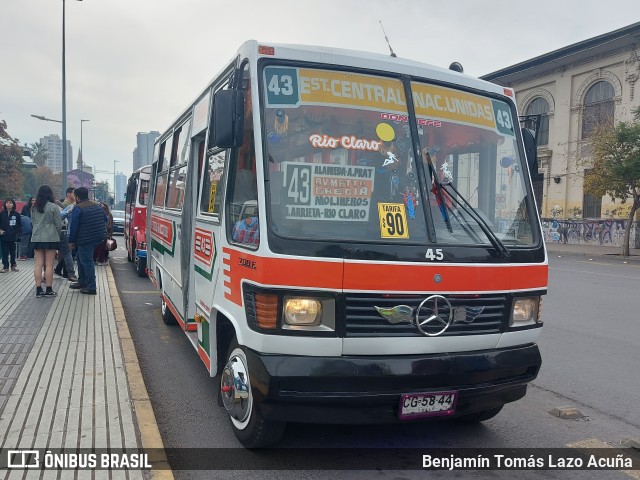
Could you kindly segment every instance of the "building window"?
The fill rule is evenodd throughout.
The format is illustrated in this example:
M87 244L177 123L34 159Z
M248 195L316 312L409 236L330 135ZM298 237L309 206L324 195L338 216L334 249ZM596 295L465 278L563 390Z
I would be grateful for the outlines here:
M544 97L537 97L527 107L525 114L527 115L541 115L540 125L537 134L537 145L540 146L547 145L549 136L549 103Z
M585 96L583 111L582 138L587 138L592 134L594 130L601 126L613 126L614 110L614 100L615 92L613 87L609 82L603 81L599 81L590 87Z
M583 192L583 218L601 218L602 197L594 197L588 194ZM584 175L585 179L588 175L590 170L585 170Z

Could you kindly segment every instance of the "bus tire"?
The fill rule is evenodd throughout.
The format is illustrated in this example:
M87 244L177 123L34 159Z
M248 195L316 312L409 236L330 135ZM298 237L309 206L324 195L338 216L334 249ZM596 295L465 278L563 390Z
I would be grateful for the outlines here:
M238 345L237 341L234 337L230 345L226 359L226 364L221 374L220 389L219 394L228 413L232 428L236 436L243 446L247 448L264 448L276 443L282 436L287 423L269 421L265 420L255 406L251 386L251 380L249 376L247 359L243 347ZM246 379L240 384L249 388L239 389L237 379Z
M163 322L167 325L176 325L177 322L166 301L164 295L162 295L161 304L161 310L162 318Z
M146 258L137 257L135 263L137 275L140 277L145 277L147 276L146 267Z
M485 421L490 419L496 416L502 410L503 406L499 406L494 408L458 417L454 420L461 422L468 423L477 423Z

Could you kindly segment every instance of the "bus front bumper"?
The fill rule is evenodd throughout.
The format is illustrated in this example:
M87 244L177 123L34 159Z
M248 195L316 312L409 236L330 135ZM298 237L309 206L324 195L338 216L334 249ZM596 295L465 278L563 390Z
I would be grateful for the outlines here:
M398 412L401 396L405 394L456 391L458 396L455 413L445 418L453 418L495 408L522 398L526 392L527 384L537 376L542 360L536 344L495 350L424 355L409 355L389 357L375 356L321 357L261 354L247 348L246 352L255 404L265 419L276 421L353 424L399 422Z

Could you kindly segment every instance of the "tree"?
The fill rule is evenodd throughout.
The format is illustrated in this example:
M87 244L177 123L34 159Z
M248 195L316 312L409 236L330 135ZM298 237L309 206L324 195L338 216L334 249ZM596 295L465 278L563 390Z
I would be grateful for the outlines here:
M34 142L36 143L31 143L29 147L32 153L32 157L34 162L36 163L38 167L43 167L45 164L48 157L48 151L47 146L39 142Z
M600 128L595 131L591 138L593 150L593 169L585 176L584 189L588 194L595 196L609 195L613 200L618 199L623 203L632 202L627 224L625 229L622 256L629 256L630 233L636 212L640 209L640 106L634 110L634 122L620 122L609 128Z
M54 174L48 167L39 167L26 170L24 173L24 189L25 195L34 196L41 185L46 184L52 187L55 194L62 189L60 188L61 182L61 174Z
M3 119L0 123L0 198L3 199L9 197L18 198L22 195L23 179L22 165L23 159L23 148L19 145L18 141L10 136L6 131L7 125Z

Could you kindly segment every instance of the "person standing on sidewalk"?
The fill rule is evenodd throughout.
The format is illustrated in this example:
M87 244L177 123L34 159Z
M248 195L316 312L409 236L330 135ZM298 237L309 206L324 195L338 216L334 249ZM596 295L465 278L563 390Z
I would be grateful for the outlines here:
M31 246L32 222L30 216L21 215L21 221L22 231L21 240L19 248L19 255L18 260L27 260L27 258L33 258L33 250Z
M73 206L73 204L69 204L61 213L61 217L63 221L60 236L60 242L58 248L58 263L54 269L54 273L60 276L67 278L73 282L77 282L77 278L75 274L75 270L70 245L68 239L68 225L67 216L69 211ZM59 206L63 205L61 202Z
M0 273L5 273L9 271L9 264L12 271L18 271L16 263L16 242L19 242L22 231L20 214L15 209L15 201L11 198L7 198L4 203L3 209L0 213L0 240L2 244L2 261L3 267Z
M75 188L76 204L71 213L71 220L69 238L72 248L77 246L78 276L78 281L70 285L70 289L80 289L83 294L96 295L96 287L95 268L93 260L93 253L96 246L106 238L106 216L100 204L89 200L87 187Z
M62 208L66 208L67 206L75 204L75 192L74 194L75 189L72 187L70 187L66 189L66 194L65 198L62 203Z
M33 197L29 197L27 202L23 207L20 213L22 218L31 216L31 209L33 206L35 202L35 198Z
M108 205L104 202L99 202L103 209L107 218L107 237L103 241L98 244L93 254L95 263L99 266L103 266L108 265L108 255L109 253L106 247L107 238L111 238L113 233L113 217L111 213Z
M60 233L62 226L62 219L50 185L42 185L38 191L35 204L31 211L32 225L32 245L34 249L35 261L34 274L36 289L36 297L52 297L57 294L52 290L53 274L53 265L60 238ZM45 270L44 274L46 286L46 292L42 290L43 266Z

